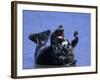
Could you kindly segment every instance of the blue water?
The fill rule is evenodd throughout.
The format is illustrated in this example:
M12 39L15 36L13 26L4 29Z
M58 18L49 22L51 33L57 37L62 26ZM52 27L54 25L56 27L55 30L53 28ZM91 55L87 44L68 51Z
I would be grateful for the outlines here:
M89 66L91 65L90 61L91 63L90 57L91 59L91 51L90 53L91 49L90 46L91 46L90 42L91 42L90 40L91 36L90 32L91 28L90 22L91 18L91 14L89 13L82 13L66 12L53 12L39 11L23 10L23 31L24 29L23 34L23 44L24 42L23 47L23 69L30 69L34 68L34 57L35 47L36 47L35 43L29 40L28 37L30 33L35 33L47 30L48 29L52 31L58 27L59 25L63 25L64 27L65 33L65 37L70 40L72 40L74 38L73 35L74 31L77 30L79 34L79 42L74 51L75 57L77 60L77 66ZM50 45L50 43L47 44Z

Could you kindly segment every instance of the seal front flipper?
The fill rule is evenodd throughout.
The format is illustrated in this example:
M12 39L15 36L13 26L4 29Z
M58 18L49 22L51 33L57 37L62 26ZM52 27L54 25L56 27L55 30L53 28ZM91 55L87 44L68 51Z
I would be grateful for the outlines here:
M73 48L76 46L79 40L78 33L76 30L74 33L74 40L71 41L71 44Z

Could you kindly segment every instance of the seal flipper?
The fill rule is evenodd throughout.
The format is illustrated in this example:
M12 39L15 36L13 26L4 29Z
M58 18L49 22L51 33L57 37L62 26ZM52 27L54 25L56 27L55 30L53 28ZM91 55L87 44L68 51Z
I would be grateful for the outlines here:
M29 39L35 43L36 43L36 48L34 56L37 61L38 54L39 56L41 52L41 49L45 47L46 46L46 42L47 42L51 31L49 30L47 30L42 32L36 33L34 33L29 35Z
M75 36L74 40L71 41L71 44L73 48L76 46L79 40L78 35L77 37L78 33L76 30L74 33L74 38Z
M29 35L29 39L35 43L39 45L45 45L48 40L48 38L50 34L51 31L50 30L46 30L46 31L38 33L34 33Z

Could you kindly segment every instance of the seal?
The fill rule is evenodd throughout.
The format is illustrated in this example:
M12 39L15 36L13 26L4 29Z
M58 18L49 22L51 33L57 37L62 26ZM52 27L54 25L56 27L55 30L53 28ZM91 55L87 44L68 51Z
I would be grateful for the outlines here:
M52 31L48 30L41 32L37 33L33 33L29 35L29 39L35 43L36 43L35 58L36 64L43 65L48 65L59 66L57 65L62 66L76 66L76 64L77 60L75 59L74 50L74 49L77 44L79 40L78 36L78 32L76 30L73 35L74 37L75 38L71 41L69 41L69 40L65 38L64 33L64 29L62 25L59 25L57 29L55 29L52 33L50 32ZM50 46L47 46L46 43L48 42L49 36L50 38Z

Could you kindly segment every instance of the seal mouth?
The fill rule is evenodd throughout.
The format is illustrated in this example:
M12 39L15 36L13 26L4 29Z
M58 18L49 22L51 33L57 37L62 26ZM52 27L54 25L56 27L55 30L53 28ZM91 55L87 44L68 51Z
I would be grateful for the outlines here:
M57 37L61 39L62 38L64 38L64 29L62 25L61 25L56 29L56 33L55 33Z
M59 30L56 32L56 36L58 40L62 42L64 39L64 31L63 30Z
M58 36L57 38L59 39L63 39L63 36Z
M56 39L57 43L60 43L64 41L64 30L62 26L59 26L54 32L55 37L54 38Z

